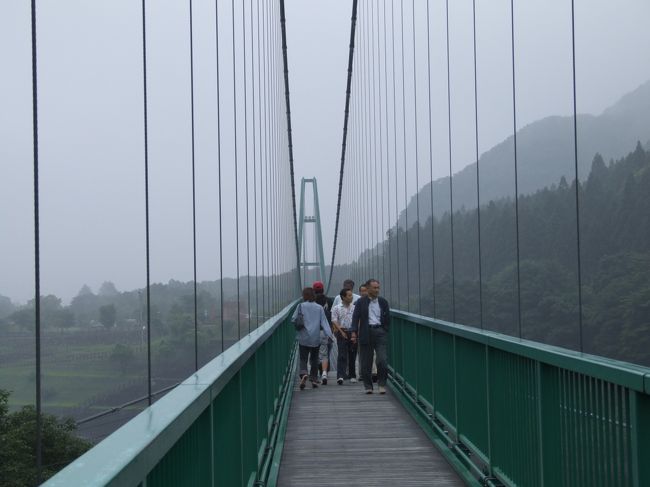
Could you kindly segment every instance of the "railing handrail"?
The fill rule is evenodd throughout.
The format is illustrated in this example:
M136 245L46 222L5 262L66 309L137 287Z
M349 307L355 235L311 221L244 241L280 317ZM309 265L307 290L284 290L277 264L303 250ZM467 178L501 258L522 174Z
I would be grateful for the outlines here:
M549 345L477 328L422 316L400 310L391 310L393 315L440 331L541 362L608 381L642 393L650 394L650 368L626 362L580 352L556 346Z
M285 307L281 312L265 321L262 325L241 339L189 377L157 402L146 409L62 470L43 485L47 487L70 486L83 477L86 486L125 485L137 485L149 473L190 426L209 405L212 400L255 352L285 320L297 302L296 300Z

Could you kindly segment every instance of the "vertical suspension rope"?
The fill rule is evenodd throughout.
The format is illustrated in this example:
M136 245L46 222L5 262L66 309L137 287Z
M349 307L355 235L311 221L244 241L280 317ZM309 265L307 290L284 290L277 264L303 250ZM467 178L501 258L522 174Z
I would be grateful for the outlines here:
M231 0L231 4L232 14L231 18L232 36L232 62L233 84L233 108L234 142L234 154L235 190L235 211L236 257L236 281L237 303L237 338L241 340L241 325L240 318L241 314L240 305L240 273L239 250L239 206L238 201L239 195L238 172L238 145L237 116L237 93L236 70L236 51L235 46L236 42L235 29L235 7L234 0Z
M266 121L266 73L267 59L266 52L264 52L263 63L261 70L259 87L264 96L260 95L259 99L260 113L260 217L261 269L262 299L262 319L264 320L266 316L266 261L265 231L266 211L266 205L265 192L266 188L265 179L265 167L268 161L266 149L267 140ZM262 14L261 30L257 36L266 35L266 12L262 3ZM260 47L266 48L266 37Z
M422 314L421 283L421 268L420 261L421 257L420 238L420 226L419 181L419 168L418 145L417 94L417 80L416 57L416 37L415 14L415 3L412 4L412 27L413 49L413 76L414 98L414 124L415 146L415 168L416 186L415 190L416 204L416 223L417 259L418 296L418 313Z
M380 9L377 7L377 21L376 25L377 33L377 60L378 58L377 71L378 85L379 87L377 104L379 108L379 145L378 149L379 151L380 181L379 190L381 206L381 224L378 243L381 243L382 277L382 282L385 286L387 273L386 268L386 263L387 257L386 253L387 249L385 243L385 238L386 220L384 212L385 207L384 196L385 192L384 177L384 164L383 125L383 101L386 96L382 97L382 57L380 37L380 29L381 25L380 18Z
M191 110L191 163L192 185L192 222L193 244L193 289L194 297L193 301L194 309L194 359L195 371L198 370L198 309L197 286L197 249L196 226L196 199L195 154L195 110L194 87L194 60L193 37L193 0L189 0L189 26L190 48L190 88Z
M224 300L223 281L223 227L222 223L223 219L222 206L222 169L221 164L222 160L221 151L221 122L220 99L220 66L219 43L219 13L218 0L215 0L215 28L216 50L216 64L217 126L217 146L218 168L218 193L219 215L219 252L220 274L220 313L221 335L221 351L223 352L225 348L224 335L224 315L223 304Z
M514 153L515 198L515 213L516 235L517 283L518 333L519 338L522 338L522 323L521 300L520 256L519 210L518 173L517 133L516 104L516 83L515 60L514 25L514 0L511 0L511 43L512 65L512 89L513 111L513 131Z
M450 77L450 60L449 37L449 0L446 0L446 50L447 72L448 118L448 136L449 158L449 178L450 200L450 222L451 244L451 264L452 294L452 321L456 322L455 311L455 262L454 239L454 228L453 189L452 154L452 139L451 116L451 100Z
M397 151L397 124L396 120L397 116L396 105L396 83L395 54L395 21L394 2L391 2L391 31L392 53L392 74L393 96L393 129L394 151L395 208L396 228L397 278L397 301L401 308L401 263L399 229L399 224L398 201L399 197L398 192L398 186Z
M150 229L149 206L149 181L148 146L148 117L147 94L147 84L146 17L146 0L142 0L142 46L143 50L142 54L143 64L143 106L144 138L144 160L145 182L145 236L146 258L146 289L147 333L147 382L148 389L147 398L149 407L152 403L152 383L151 360L151 317L150 266Z
M374 187L372 192L374 199L374 208L373 210L375 218L374 227L375 225L375 231L373 236L375 240L374 244L375 254L372 274L375 279L378 278L379 266L379 254L380 230L378 209L379 207L379 180L377 166L378 168L377 143L377 129L376 109L377 105L376 86L377 77L376 74L376 64L375 49L377 45L375 41L375 2L372 2L371 15L371 27L370 31L371 35L372 59L371 57L372 67L372 127L373 131L372 136L372 146L373 152L372 159L374 179Z
M258 127L255 127L254 134L254 143L255 153L261 167L262 162L261 160L262 156L261 149L262 144L261 135L261 78L260 74L261 70L260 65L260 12L259 1L256 1L256 8L257 34L257 99L257 121ZM257 198L258 194L257 183L258 180L257 167L255 163L254 170L254 195L255 217L255 255L256 277L256 328L259 327L260 310L259 289L259 250L258 227L257 215L258 213L258 203ZM256 144L255 132L256 134L259 127L259 139ZM255 98L253 94L253 110L255 110ZM261 177L259 191L261 192ZM253 81L256 79L253 75ZM261 194L260 196L260 204L261 202Z
M265 162L264 166L265 196L265 217L263 220L265 236L264 245L265 275L265 311L264 315L266 319L271 316L270 295L270 245L269 230L271 222L270 219L270 187L269 183L270 161L270 54L269 50L270 40L270 34L269 30L270 22L270 10L267 3L264 16L265 26L264 25L265 41L264 46L265 50L264 105L265 127Z
M42 471L42 407L41 384L41 318L40 295L40 212L39 169L38 109L37 42L36 19L36 0L31 0L31 35L32 87L33 161L33 193L34 215L34 283L35 295L34 299L35 313L35 382L36 430L36 457L37 483L41 483Z
M478 242L479 289L479 318L480 328L484 329L483 316L483 299L482 260L481 231L481 211L480 188L479 153L478 109L477 67L477 53L476 30L476 0L472 0L473 28L473 53L474 75L474 98L475 120L476 176L477 206L477 220Z
M430 174L430 191L431 231L432 253L432 285L433 307L433 317L437 317L436 301L435 244L435 222L436 220L434 211L433 164L433 151L432 128L431 88L431 63L430 40L430 2L427 0L426 6L427 10L427 68L428 90L428 111L429 133L429 152Z
M576 76L575 34L575 9L574 0L571 0L571 21L572 43L572 76L573 98L573 117L574 139L574 156L575 178L575 192L577 251L578 269L578 302L579 324L579 351L584 353L583 315L582 288L582 270L581 247L580 213L579 198L579 192L578 153L577 124L577 99Z
M245 9L246 3L242 1L242 32L243 54L242 68L244 91L244 147L245 169L245 179L246 219L246 249L247 281L247 310L248 332L251 333L251 296L250 273L251 269L250 262L250 228L249 195L249 168L248 145L248 101L247 94L248 90L247 69L246 46L246 36ZM250 14L252 23L252 8Z
M387 16L386 4L386 0L383 0L383 23L384 71L384 112L386 136L386 177L387 215L388 229L392 227L390 216L391 215L390 180L390 168L389 142L388 97L388 69L387 65L388 61L387 52L387 24L386 20ZM393 300L392 263L392 245L390 235L388 238L388 279L389 287L388 291L391 300ZM382 191L383 193L383 184Z
M410 277L409 240L408 201L408 189L407 181L408 177L407 166L406 137L406 112L405 89L405 64L404 41L404 9L403 0L400 0L400 18L401 40L401 61L402 83L402 122L404 177L405 224L406 264L406 309L410 312Z
M369 110L367 96L368 98L368 65L367 12L368 0L363 4L362 45L361 53L362 55L362 65L361 70L362 74L360 91L362 92L361 109L362 121L361 134L362 138L361 142L360 163L361 204L363 219L365 223L368 218L368 190L367 186L368 176L367 165L368 167L368 114ZM368 279L370 270L369 269L370 264L367 251L370 242L368 225L364 224L362 228L362 239L360 251L364 253L363 273L364 279Z

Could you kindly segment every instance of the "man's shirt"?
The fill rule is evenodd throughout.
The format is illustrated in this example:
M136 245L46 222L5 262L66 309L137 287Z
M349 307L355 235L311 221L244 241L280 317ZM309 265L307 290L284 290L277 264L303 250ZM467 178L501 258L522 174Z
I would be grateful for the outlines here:
M381 310L379 304L379 302L377 298L373 299L370 299L369 308L369 325L372 326L381 325Z
M335 306L332 310L332 321L338 324L342 328L346 330L350 329L353 313L355 307L353 303L346 307L343 303Z

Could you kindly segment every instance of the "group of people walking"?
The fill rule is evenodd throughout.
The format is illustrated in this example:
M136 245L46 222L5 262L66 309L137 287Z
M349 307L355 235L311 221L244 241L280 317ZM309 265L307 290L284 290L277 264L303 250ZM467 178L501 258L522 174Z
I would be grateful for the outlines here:
M333 300L324 294L323 282L317 281L302 290L303 302L295 309L292 320L297 331L300 363L299 380L299 389L304 389L308 380L315 389L320 384L326 385L328 380L329 363L334 340L337 344L338 354L336 367L338 384L342 386L347 379L351 383L356 383L356 360L359 353L360 375L366 394L373 394L373 361L376 362L378 392L385 395L387 378L387 351L390 320L390 308L387 300L380 296L380 282L371 278L359 287L359 295L353 292L355 284L351 279L346 279L338 295Z

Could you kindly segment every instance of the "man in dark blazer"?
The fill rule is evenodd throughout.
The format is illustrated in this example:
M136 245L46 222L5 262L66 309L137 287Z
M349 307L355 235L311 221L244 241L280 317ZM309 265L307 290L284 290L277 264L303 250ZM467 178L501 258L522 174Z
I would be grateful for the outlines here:
M373 353L376 353L376 362L378 379L379 393L383 395L386 391L387 374L388 376L387 361L388 336L390 321L390 308L387 300L379 296L380 284L376 279L370 279L367 283L368 296L359 298L356 302L351 325L351 340L359 343L361 376L367 394L372 394L373 388L371 373L373 358Z

